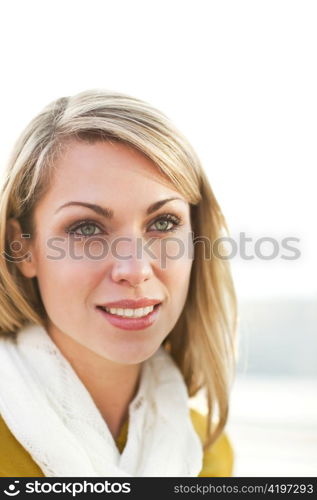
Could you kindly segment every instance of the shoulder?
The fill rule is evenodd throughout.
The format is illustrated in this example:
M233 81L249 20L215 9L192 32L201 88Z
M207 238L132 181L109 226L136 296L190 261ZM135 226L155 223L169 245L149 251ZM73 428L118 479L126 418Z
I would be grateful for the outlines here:
M231 477L233 472L234 454L232 446L227 435L223 432L214 443L205 450L203 460L203 467L198 477ZM190 409L191 418L195 429L201 440L203 442L205 438L207 429L207 417L194 409Z
M0 449L0 477L40 477L44 475L30 455L15 438L0 415L0 440L1 444Z

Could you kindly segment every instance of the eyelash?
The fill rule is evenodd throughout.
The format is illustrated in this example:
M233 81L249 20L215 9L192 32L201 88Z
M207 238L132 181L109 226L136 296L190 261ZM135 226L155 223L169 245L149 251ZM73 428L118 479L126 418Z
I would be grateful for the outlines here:
M161 220L165 220L174 224L170 229L164 230L157 230L157 232L162 233L175 232L183 223L182 218L178 216L168 213L161 215L150 224L152 225ZM85 226L92 225L97 227L101 230L100 226L95 221L91 220L86 220L78 224L73 224L66 229L66 233L72 235L76 234L85 238L93 236L97 236L102 233L93 234L89 235L79 234L75 231Z

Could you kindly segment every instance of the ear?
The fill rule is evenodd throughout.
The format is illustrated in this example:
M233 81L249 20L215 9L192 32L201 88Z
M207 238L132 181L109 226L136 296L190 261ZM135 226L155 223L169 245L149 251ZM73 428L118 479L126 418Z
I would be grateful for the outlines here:
M6 254L6 258L17 265L23 275L28 278L36 276L35 254L32 248L31 235L29 234L23 233L19 221L16 219L12 218L7 221L7 237L9 248L9 255Z

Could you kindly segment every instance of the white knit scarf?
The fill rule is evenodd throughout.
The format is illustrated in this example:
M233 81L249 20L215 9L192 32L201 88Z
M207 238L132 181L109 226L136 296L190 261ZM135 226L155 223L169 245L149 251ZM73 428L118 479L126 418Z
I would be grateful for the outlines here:
M29 453L47 477L80 476L114 477L125 476L145 477L184 476L197 476L202 468L202 445L191 421L186 387L180 371L169 354L161 347L147 360L143 363L139 387L136 395L129 406L129 421L127 442L121 455L107 425L89 393L67 360L63 356L44 328L36 324L30 324L19 331L16 338L0 338L0 413L14 436Z

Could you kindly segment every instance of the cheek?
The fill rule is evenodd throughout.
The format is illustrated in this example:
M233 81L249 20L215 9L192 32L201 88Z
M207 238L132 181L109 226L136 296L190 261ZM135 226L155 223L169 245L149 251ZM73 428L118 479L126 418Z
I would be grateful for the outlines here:
M188 253L188 249L177 243L171 242L166 246L166 251L161 255L160 270L162 278L169 290L172 306L172 310L179 315L186 301L190 281L190 277L193 261L190 257L190 253Z
M47 311L58 310L59 314L66 310L68 314L73 309L79 308L84 312L83 306L85 305L85 300L100 278L100 266L96 265L96 262L85 259L75 259L67 255L52 259L43 253L37 259L37 277L42 300Z
M154 241L153 245L149 248L155 256L155 258L159 266L163 270L168 269L172 272L181 272L182 269L186 273L191 266L193 257L193 251L192 236L190 232L180 231L175 236L173 235L167 237L160 240Z

